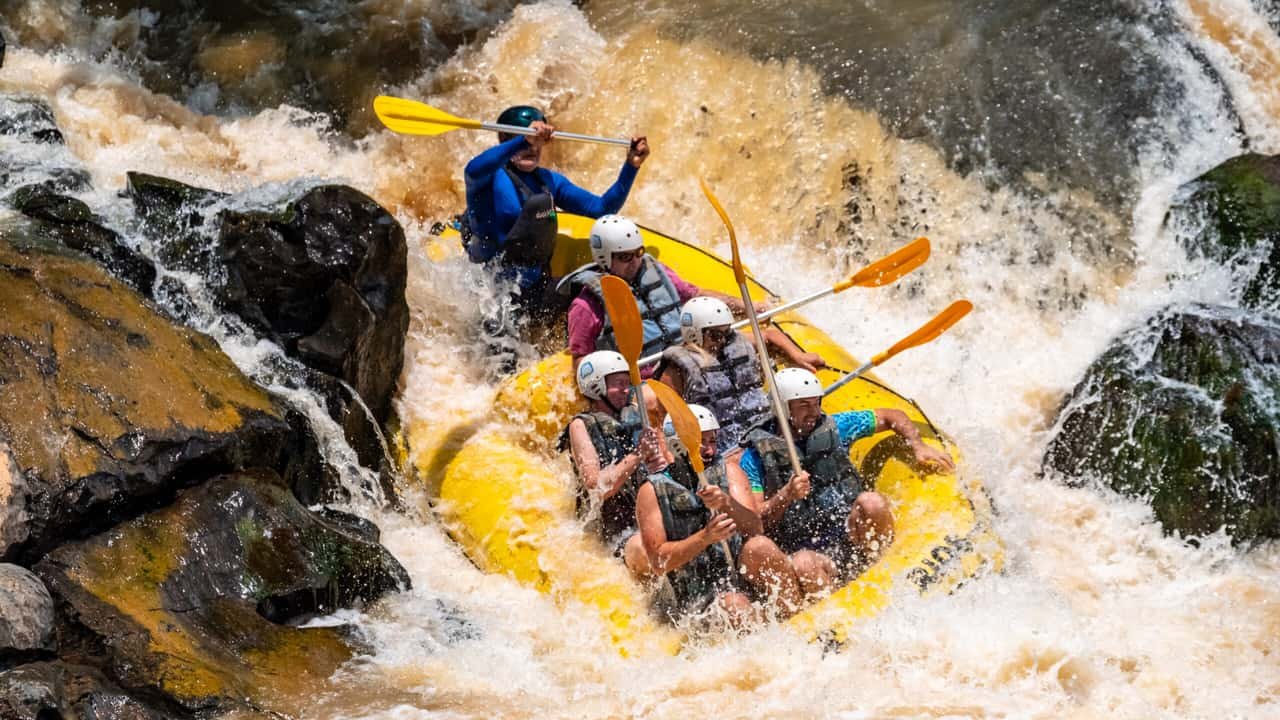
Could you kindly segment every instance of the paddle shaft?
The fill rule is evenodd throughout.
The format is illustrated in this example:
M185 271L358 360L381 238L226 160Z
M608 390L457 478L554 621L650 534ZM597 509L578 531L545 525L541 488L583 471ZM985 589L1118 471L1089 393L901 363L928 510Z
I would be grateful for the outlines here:
M556 130L551 137L556 140L568 140L609 145L615 145L630 148L632 143L629 139L610 138L567 132ZM511 134L529 136L536 135L537 131L525 127L494 123L480 123L479 129Z
M780 313L793 309L835 293L837 289L833 286L821 290L771 309L757 316L757 321L765 321ZM638 363L641 367L656 363L661 359L662 353L658 352L641 358ZM730 327L734 330L738 330L751 324L750 318L734 322Z
M793 473L798 474L802 469L791 428L788 411L780 396L771 367L766 343L745 280L739 282L740 292L752 331L763 373L767 382L769 394L777 422L786 444Z
M824 397L834 392L846 384L854 380L875 366L874 361L868 361L858 368L824 390L823 395Z

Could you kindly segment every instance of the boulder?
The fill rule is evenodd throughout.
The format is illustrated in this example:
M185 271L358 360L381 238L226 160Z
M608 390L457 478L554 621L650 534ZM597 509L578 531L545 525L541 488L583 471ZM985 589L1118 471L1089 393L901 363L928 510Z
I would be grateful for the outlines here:
M82 648L82 663L100 657L108 674L127 690L145 697L162 696L188 712L227 711L244 705L286 713L282 697L297 697L326 680L352 653L344 628L292 626L309 616L370 601L389 591L409 586L408 574L383 547L304 508L272 472L221 476L184 492L171 507L142 516L86 541L66 545L48 554L35 568L59 600L59 626L66 647Z
M3 475L26 488L20 494L0 488L5 526L0 528L0 560L33 560L67 537L84 537L168 501L180 488L237 468L277 468L301 493L314 497L314 488L326 480L314 440L304 425L241 373L211 338L173 324L131 289L84 256L71 253L29 226L10 222L0 233L0 352L0 439L7 442L12 465Z
M36 97L23 95L0 95L0 135L16 136L22 139L51 144L64 144L64 138L57 126L52 111L45 102Z
M8 202L14 208L35 221L38 231L57 239L69 248L83 252L101 263L110 271L144 295L150 295L157 271L151 261L128 247L116 232L102 225L86 204L78 199L57 193L48 183L22 186L9 195Z
M33 652L52 650L53 612L53 602L43 583L29 571L19 566L0 563L0 667L7 656L20 656Z
M1143 325L1120 336L1091 367L1064 404L1044 460L1044 469L1074 485L1098 479L1124 495L1148 498L1165 530L1197 537L1224 528L1237 541L1280 537L1280 325L1275 318L1223 307L1185 306L1166 308Z
M1224 162L1181 189L1164 222L1174 227L1191 256L1207 258L1218 263L1234 265L1244 276L1243 303L1251 308L1280 308L1280 155L1267 156L1247 153Z
M407 250L402 228L388 212L364 194L345 186L317 186L280 208L251 211L220 208L221 194L156 177L130 173L129 192L163 263L207 277L223 310L233 312L307 366L329 377L313 376L306 381L324 396L329 414L340 424L363 465L382 470L385 479L388 469L380 430L390 420L393 398L403 363L403 344L408 325L408 309L404 294L407 277Z
M0 136L6 136L5 149L0 155L0 189L24 185L43 184L56 192L78 192L90 188L90 177L77 158L66 148L51 109L43 99L31 95L0 93Z
M408 309L404 294L407 276L407 251L403 230L388 212L364 194L346 186L323 186L314 188L278 211L225 212L221 215L220 244L228 272L225 299L231 309L282 344L307 365L345 381L354 388L380 422L386 422L403 361L403 344L408 325Z
M87 720L161 720L175 714L154 709L127 695L95 668L55 661L29 663L0 674L0 720L56 720L60 718L79 718Z

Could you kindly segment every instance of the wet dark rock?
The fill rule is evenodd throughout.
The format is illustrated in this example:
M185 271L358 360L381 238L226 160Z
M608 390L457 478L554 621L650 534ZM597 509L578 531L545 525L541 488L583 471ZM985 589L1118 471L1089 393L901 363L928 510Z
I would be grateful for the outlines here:
M44 650L52 650L53 612L53 602L43 583L29 571L17 565L0 563L0 666L3 666L6 657Z
M160 720L172 716L172 712L163 712L129 696L93 667L54 661L29 663L0 674L0 720L57 720L63 718L79 718L85 720Z
M385 549L305 509L272 472L222 476L184 492L171 506L130 521L89 540L65 545L47 555L35 568L59 600L59 628L67 647L83 648L86 655L99 657L105 670L130 692L165 697L188 712L233 710L247 701L255 707L284 712L281 702L325 681L353 652L343 629L328 627L299 628L289 625L315 614L360 605L409 584L408 574Z
M379 422L386 422L403 361L403 343L408 324L408 310L404 295L407 273L406 244L402 228L386 210L362 193L346 186L323 186L312 189L280 211L222 213L219 245L229 274L224 298L229 308L272 337L309 366L343 380L357 391Z
M1243 301L1248 307L1280 309L1280 155L1245 154L1231 159L1209 171L1182 189L1166 220L1166 224L1173 223L1179 228L1194 231L1180 233L1184 245L1193 257L1205 257L1218 263L1234 265L1245 275Z
M13 207L37 222L39 231L57 239L69 248L83 252L101 263L111 272L145 295L150 296L157 272L151 261L128 247L116 232L103 226L85 203L75 198L59 194L46 183L20 187L9 195L8 202Z
M227 197L224 193L188 185L166 178L131 171L127 176L126 194L131 198L137 216L143 223L143 234L153 242L158 260L167 267L207 275L215 270L214 250L206 226L210 207L216 202Z
M404 295L407 271L404 233L393 217L374 201L349 186L317 186L281 208L248 211L220 208L221 194L164 179L134 173L129 175L129 193L163 264L201 274L216 289L223 310L234 313L306 365L330 377L309 377L307 382L324 395L329 413L341 426L363 465L379 470L386 488L391 474L379 430L391 417L391 403L403 362L403 343L408 324L408 310Z
M1094 363L1064 405L1059 418L1060 430L1047 449L1043 467L1073 485L1099 479L1124 495L1148 498L1165 531L1199 536L1224 528L1237 541L1280 537L1280 326L1274 318L1221 307L1192 306L1166 309L1140 327L1123 335Z
M0 467L1 475L24 488L20 494L0 484L0 509L7 526L0 529L0 560L33 560L65 539L88 535L168 501L181 488L234 469L264 467L280 470L295 487L305 488L324 480L315 443L268 394L245 377L212 339L171 323L137 294L84 256L72 253L30 227L9 224L0 238L0 365L0 436L6 439L14 473Z
M43 100L29 96L0 94L0 135L12 136L41 143L63 144L64 140L61 132L58 128L51 109Z

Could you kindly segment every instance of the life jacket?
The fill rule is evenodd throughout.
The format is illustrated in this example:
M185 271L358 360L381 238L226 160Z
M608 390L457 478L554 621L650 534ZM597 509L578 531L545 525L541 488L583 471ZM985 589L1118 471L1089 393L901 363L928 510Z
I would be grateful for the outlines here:
M846 521L857 497L863 488L863 482L849 458L848 448L841 440L834 420L825 414L807 438L797 438L797 450L802 468L810 474L810 494L787 507L776 528L769 533L783 551L789 553L802 549L825 550L847 539ZM770 418L747 432L742 444L755 450L759 454L764 476L764 495L766 499L773 497L790 479L792 472L785 440L777 434L777 421Z
M558 231L558 222L553 196L544 187L536 192L508 165L503 169L519 193L521 204L521 212L507 234L504 246L498 257L502 264L518 267L548 267L553 254Z
M673 596L674 606L663 609L673 616L707 606L720 589L733 587L736 582L736 560L742 545L741 536L736 534L727 541L732 557L726 559L722 543L715 543L684 565L666 574ZM697 478L684 454L677 452L677 460L668 467L667 472L650 474L648 479L654 488L668 541L678 541L688 538L705 527L710 517L710 511L696 494ZM705 468L703 475L708 484L718 486L725 492L729 492L723 457Z
M718 448L722 453L737 446L747 430L765 420L771 413L769 398L766 394L757 352L744 334L734 331L729 342L713 357L681 345L667 348L662 357L676 366L684 377L684 399L688 402L705 406L713 412L720 425L718 436Z
M602 468L608 467L636 450L639 422L622 421L604 412L591 411L576 415L574 419L583 420ZM637 490L645 479L645 471L642 464L625 482L621 490L601 503L598 531L607 544L611 545L636 528L635 511ZM585 515L591 503L584 484L580 483L577 504L579 513ZM569 446L568 427L561 435L559 447L562 451Z
M677 289L660 264L650 256L644 255L641 269L629 284L636 301L643 324L643 344L642 355L655 354L681 341L680 318L680 301ZM559 288L580 288L588 291L603 305L601 282L603 275L595 264L580 268L562 281ZM596 342L596 350L617 350L612 322L606 312L603 326Z

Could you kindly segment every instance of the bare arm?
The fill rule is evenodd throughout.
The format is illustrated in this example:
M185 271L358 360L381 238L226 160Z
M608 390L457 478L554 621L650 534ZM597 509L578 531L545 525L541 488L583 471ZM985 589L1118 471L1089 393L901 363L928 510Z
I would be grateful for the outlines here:
M580 476L589 493L601 495L602 499L607 499L617 494L640 465L641 459L637 452L630 453L608 467L601 468L599 456L591 440L585 424L581 419L575 419L570 425L569 432L571 456Z
M729 488L727 512L745 538L764 533L756 496L751 490L750 482L746 475L736 463L727 463L725 468Z
M740 475L747 484L747 492L752 495L753 503L762 522L762 531L772 530L781 518L786 508L795 501L807 496L810 487L808 473L802 472L797 476L793 476L788 483L771 496L762 499L750 490L750 480L741 466L741 460L746 455L746 451L736 456L728 465L726 470L732 484L734 474Z
M929 469L939 469L946 472L954 471L955 465L949 454L925 444L922 440L918 430L910 419L903 411L889 408L879 408L874 411L876 419L875 432L891 430L903 438L911 447L915 455L917 463Z
M642 543L655 573L659 575L678 569L694 559L712 544L728 537L734 532L732 519L723 515L713 515L708 525L683 540L668 541L655 491L652 483L645 483L637 494L637 520Z
M820 355L804 351L787 335L774 325L769 324L762 329L767 342L784 354L791 364L813 372L820 368L826 367L826 363Z

